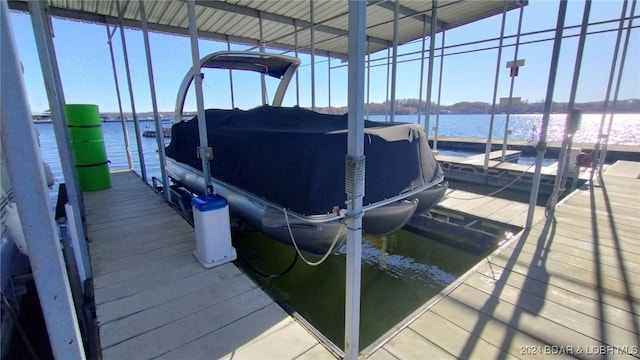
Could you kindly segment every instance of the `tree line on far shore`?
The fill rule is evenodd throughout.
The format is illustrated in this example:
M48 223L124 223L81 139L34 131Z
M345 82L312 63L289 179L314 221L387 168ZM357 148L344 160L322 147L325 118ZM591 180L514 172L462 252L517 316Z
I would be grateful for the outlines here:
M465 101L450 105L440 105L440 114L490 114L492 107L491 103L479 102L469 102ZM544 113L544 101L530 102L524 100L517 104L512 104L510 109L505 105L496 104L496 113L505 113L508 111L513 114ZM402 99L396 101L395 115L416 115L419 113L424 114L426 111L426 103L417 99ZM640 99L630 99L626 100L618 100L614 109L616 113L640 113ZM384 115L389 113L391 103L387 101L382 103L373 103L365 104L365 110L367 114L376 115ZM582 110L586 113L602 113L605 108L604 101L592 102L576 103L574 107ZM316 110L323 113L338 114L343 114L347 112L347 106L340 107L318 107ZM552 102L551 113L567 113L568 103L565 102ZM434 114L437 110L437 104L431 103L431 113ZM611 112L612 101L610 102L609 107Z

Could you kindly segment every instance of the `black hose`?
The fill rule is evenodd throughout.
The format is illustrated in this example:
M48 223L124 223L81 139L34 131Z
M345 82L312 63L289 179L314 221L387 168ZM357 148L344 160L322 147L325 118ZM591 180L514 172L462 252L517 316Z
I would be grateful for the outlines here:
M264 278L269 279L275 279L280 277L286 274L291 271L297 262L299 256L296 250L293 260L285 270L277 274L269 274L259 269L252 264L246 257L242 256L242 253L247 253L254 256L261 260L265 259L260 254L252 250L245 248L238 248L238 259L252 272Z

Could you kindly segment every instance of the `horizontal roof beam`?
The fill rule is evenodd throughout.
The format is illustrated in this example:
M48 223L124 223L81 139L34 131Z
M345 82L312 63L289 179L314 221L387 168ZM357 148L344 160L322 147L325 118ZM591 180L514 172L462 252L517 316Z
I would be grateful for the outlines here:
M74 10L51 7L46 9L50 16L58 17L101 24L111 24L119 27L119 19L115 17ZM199 30L198 33L200 38L220 41L224 42L229 41L235 43L251 46L259 46L259 40L255 39L228 35L218 33ZM189 29L175 26L165 25L149 22L147 28L151 31L170 34L174 35L189 36ZM18 11L29 12L29 6L26 1L10 0L8 3L11 10ZM283 43L273 42L269 42L269 47L275 49L291 52L295 51L295 46ZM125 18L123 21L124 27L142 30L140 21ZM335 58L347 59L347 54L343 54L332 52L331 56ZM316 54L329 57L329 52L316 49ZM299 52L308 53L298 48Z
M261 11L247 7L220 1L211 1L199 0L195 2L197 5L223 11L253 17L284 24L294 26L294 20L296 25L300 27L297 31L311 27L311 23L305 20L292 18L277 14ZM348 31L320 24L315 24L313 30L339 36L348 36ZM372 42L387 46L389 40L373 37L367 37Z
M420 21L425 22L430 25L432 21L432 17L404 6L400 4L399 9L399 14L406 17L411 17ZM392 2L388 1L382 1L375 4L381 7L393 11L395 6ZM446 28L448 24L440 20L436 20L436 26L440 29Z

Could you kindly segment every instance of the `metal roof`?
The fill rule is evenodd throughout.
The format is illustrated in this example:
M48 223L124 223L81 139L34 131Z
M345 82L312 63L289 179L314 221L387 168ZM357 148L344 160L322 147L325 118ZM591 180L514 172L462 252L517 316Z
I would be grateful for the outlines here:
M296 32L299 51L308 53L311 47L310 24L310 7L313 3L315 54L344 59L348 57L348 1L344 0L238 0L196 0L197 24L200 37L256 46L260 43L260 21L264 42L269 49L294 50L296 42ZM510 0L500 1L468 0L439 0L437 10L437 31L453 28L500 13L506 5L508 10L526 5L527 1ZM49 15L65 18L98 23L119 24L116 0L47 0ZM393 38L394 0L368 0L367 5L367 53L373 53L391 46ZM150 30L173 34L188 35L188 20L186 3L181 0L164 0L160 1L144 1ZM425 23L427 35L430 30L432 1L419 0L400 0L398 41L399 45L422 37ZM139 1L133 0L125 1L118 3L123 10L123 22L126 27L140 28ZM28 2L24 0L9 0L9 7L15 10L28 11Z

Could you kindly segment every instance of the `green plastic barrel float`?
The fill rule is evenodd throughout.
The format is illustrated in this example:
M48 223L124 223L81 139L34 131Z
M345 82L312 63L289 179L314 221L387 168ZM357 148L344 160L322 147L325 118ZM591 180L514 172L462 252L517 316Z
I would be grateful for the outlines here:
M67 104L65 107L65 112L72 153L76 168L80 189L83 191L94 191L106 189L111 187L111 181L103 135L101 125L101 121L97 105L87 104Z

